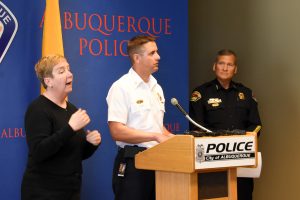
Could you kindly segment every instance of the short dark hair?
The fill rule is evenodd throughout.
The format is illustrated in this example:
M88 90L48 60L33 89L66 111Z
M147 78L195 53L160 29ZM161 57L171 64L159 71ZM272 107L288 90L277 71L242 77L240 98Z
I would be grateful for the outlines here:
M128 43L127 48L127 52L129 56L132 63L133 63L132 56L133 54L140 53L142 45L147 43L149 42L153 42L157 39L156 38L151 36L145 35L137 35L129 40Z
M215 58L215 62L218 62L219 56L232 55L235 57L235 64L237 64L237 57L236 53L232 50L228 49L223 49L219 51L218 51L216 56Z

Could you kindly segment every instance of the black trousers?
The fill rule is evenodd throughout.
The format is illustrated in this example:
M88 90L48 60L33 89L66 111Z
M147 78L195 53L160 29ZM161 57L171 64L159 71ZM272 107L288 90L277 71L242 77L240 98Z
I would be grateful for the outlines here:
M136 169L134 163L134 155L138 152L144 150L138 147L127 147L127 145L124 149L120 149L115 159L114 167L113 172L113 178L112 182L113 186L113 191L115 195L115 200L155 200L155 171ZM120 173L120 166L123 167L125 164L126 166L124 171Z
M237 186L238 196L238 200L252 200L252 194L254 187L254 183L253 178L237 178Z

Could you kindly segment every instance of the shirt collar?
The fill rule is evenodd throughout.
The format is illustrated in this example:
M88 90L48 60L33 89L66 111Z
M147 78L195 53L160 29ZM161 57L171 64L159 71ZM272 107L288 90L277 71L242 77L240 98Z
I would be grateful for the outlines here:
M151 74L150 77L149 82L148 83L145 82L143 80L135 71L134 69L133 71L133 67L132 69L131 67L128 73L130 77L133 81L134 86L137 87L142 84L146 84L150 83L149 84L151 90L157 83L157 81Z
M221 85L217 79L215 79L214 82L216 89L217 90L219 90L224 89ZM237 86L235 82L231 81L230 84L229 88L227 89L237 89Z

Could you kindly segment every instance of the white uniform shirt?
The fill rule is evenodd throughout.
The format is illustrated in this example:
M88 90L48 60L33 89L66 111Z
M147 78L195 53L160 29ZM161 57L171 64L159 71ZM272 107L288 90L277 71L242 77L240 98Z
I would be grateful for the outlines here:
M155 78L151 75L148 83L145 83L137 73L131 68L127 74L123 75L120 79L113 83L110 89L106 98L108 106L108 121L120 122L131 128L147 132L157 132L162 134L163 130L163 120L165 109L165 101L162 88L157 82ZM148 148L158 144L156 141L145 142L138 144L129 144L124 142L116 141L118 146L123 147L126 145L137 145L141 147L146 147Z

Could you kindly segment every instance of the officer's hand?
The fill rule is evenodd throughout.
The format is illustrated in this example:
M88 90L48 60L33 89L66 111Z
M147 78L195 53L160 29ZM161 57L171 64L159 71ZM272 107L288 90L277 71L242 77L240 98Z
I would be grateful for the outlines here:
M164 134L157 134L156 137L156 141L159 143L161 143L171 138L172 137L171 134L166 135Z

